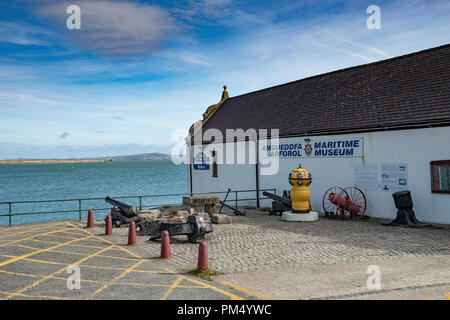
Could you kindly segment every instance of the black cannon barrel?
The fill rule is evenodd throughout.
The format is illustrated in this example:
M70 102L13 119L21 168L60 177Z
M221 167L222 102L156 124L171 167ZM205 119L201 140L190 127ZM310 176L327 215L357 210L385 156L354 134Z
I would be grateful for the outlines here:
M292 207L292 200L287 198L276 195L265 191L264 190L263 195L273 200L281 202L290 207Z
M106 202L111 204L114 206L118 207L125 212L126 215L131 216L135 216L137 213L136 207L132 206L129 205L120 201L113 199L109 197L106 197L105 200Z

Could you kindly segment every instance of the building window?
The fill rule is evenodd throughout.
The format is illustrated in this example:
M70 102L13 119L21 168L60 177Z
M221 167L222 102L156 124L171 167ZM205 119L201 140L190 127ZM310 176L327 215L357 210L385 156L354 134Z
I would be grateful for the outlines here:
M212 177L218 177L218 168L216 158L216 152L214 149L211 153L212 159L213 157L212 173Z
M430 162L431 180L431 189L432 193L445 193L450 194L450 160L444 160L442 161L434 161Z

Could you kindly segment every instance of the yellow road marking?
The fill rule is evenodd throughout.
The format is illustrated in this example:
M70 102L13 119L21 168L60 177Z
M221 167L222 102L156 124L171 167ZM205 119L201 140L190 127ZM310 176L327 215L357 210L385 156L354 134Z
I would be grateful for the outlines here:
M165 284L148 284L144 283L122 282L116 282L115 285L133 286L152 287L171 287L171 285ZM0 270L0 273L5 273L5 274L21 276L26 277L36 278L40 278L43 276L38 275L21 273L13 272L12 271ZM102 284L106 284L108 283L97 280L81 279L80 279L81 282L97 283ZM195 286L179 285L176 287L181 288L203 288L203 286ZM53 276L49 279L53 279L67 281L67 278ZM79 265L80 267L83 265Z
M50 275L44 277L30 285L27 286L16 292L18 294L20 294L30 289L51 278L67 269L70 266L68 265ZM111 247L107 247L97 252L87 256L83 258L72 264L71 265L71 266L75 266L80 264L85 261L107 250ZM7 299L10 299L11 296L8 296ZM90 236L85 237L88 238L92 236Z
M102 246L93 246L74 244L66 244L66 246L73 246L80 247L98 249L102 249L106 247ZM58 244L62 242L49 241L47 240L32 239L28 240L30 241L43 243ZM121 250L118 248L113 248L110 250ZM95 237L95 235L91 235L94 237ZM95 241L97 241L96 239Z
M202 286L205 288L211 289L215 291L223 294L227 296L231 297L232 300L245 300L245 299L241 297L226 291L201 281L186 277L187 276L180 276L191 282L193 282ZM172 272L174 272L169 269L165 268L167 271Z
M142 257L127 249L120 246L113 242L98 236L93 235L92 233L84 229L79 229L82 231L88 234L90 234L94 236L94 237L111 245L113 245L119 249L128 253L132 255L137 258L142 259ZM71 226L75 227L77 227L70 223L69 223Z
M19 256L3 262L0 262L0 267L17 261L22 259L27 258L33 255L40 253L49 251L64 245L65 244L60 244L47 248L38 250L21 256ZM87 236L84 238L76 239L69 241L69 243L72 242L79 241L81 240L90 238L92 236Z
M177 278L169 288L161 299L162 300L167 300L168 297L178 285L183 279L183 277L181 276Z
M68 240L79 238L77 237L70 237L62 236L52 235L48 235L45 237L49 237L61 239L70 239ZM83 236L83 234L79 234L79 236Z
M0 244L0 247L8 246L8 245L19 242L24 241L31 240L37 237L55 233L64 232L62 231L73 229L71 228L66 228L64 229L60 229L52 231L39 234L34 235L29 237L20 239L3 244Z
M23 258L22 260L27 261L39 263L49 264L60 265L67 265L69 266L70 264L58 262L49 261L36 259L27 258ZM13 258L17 256L5 255L3 256Z
M78 266L82 267L94 269L100 269L111 270L122 271L126 270L126 268L116 267L109 267L97 266L86 264L81 264ZM43 260L37 259L25 258L22 260L32 262L48 264L61 265L65 265L69 266L73 264ZM162 271L152 270L132 270L132 272L139 273L163 274L176 274L173 272ZM6 255L0 255L1 256L9 258L13 258L18 256Z
M43 228L41 227L37 227L35 228L31 228L27 230L19 232L14 233L10 232L12 234L8 234L6 235L0 236L0 239L4 238L13 237L20 234L27 233L31 232L42 231ZM54 227L61 224L66 224L64 223L58 223L50 226L46 226L44 227L45 229ZM24 229L19 229L22 230Z
M61 250L51 250L52 253L57 253L73 255L79 255L84 256L89 254L90 253L73 252ZM114 259L132 261L136 261L136 258L128 258L115 256L103 255L98 255L97 257Z
M129 268L128 268L115 278L107 284L104 285L94 292L88 299L89 300L104 290L118 280L119 280L125 276L129 273L135 268L144 262L144 260L140 260L142 261L139 261L135 264Z
M38 250L42 248L37 248L24 245L20 244L11 244L13 245L9 245L9 247L13 247L13 246L26 248L27 249Z
M39 277L41 276L30 274L20 273L9 271L4 270L0 270L0 273L5 273L5 274L21 276L26 277Z
M221 289L211 285L192 279L182 276L183 278L200 285L204 287L205 288L211 289L215 291L223 294L232 298L232 300L245 300L245 299L241 297ZM140 256L125 248L121 247L120 247L116 244L110 241L103 238L98 237L98 238L119 248L129 253L138 258L143 259ZM173 274L177 274L177 273L169 269L165 268L166 271ZM79 229L87 233L91 234L93 234L83 229ZM70 225L74 226L74 225L70 223Z
M245 293L256 297L265 300L276 300L272 298L261 294L260 294L257 292L238 286L226 281L221 281L221 283L230 287L241 291Z
M38 237L61 232L75 228L89 235L88 237L75 239L64 243L58 243L54 242L55 246L46 249L42 249L27 255L19 256L7 261L4 264L23 259L28 261L41 262L45 263L65 265L63 268L49 275L44 277L30 285L14 293L8 293L7 300L13 296L28 296L23 294L23 292L37 286L48 279L54 278L64 280L55 276L67 269L69 265L77 265L81 267L108 269L106 267L102 267L83 265L83 262L108 250L115 249L121 250L139 259L144 259L131 251L116 244L116 243L95 235L88 231L75 226L72 223L68 222L65 224L74 228L62 229L49 232L38 234L34 236L11 242L5 245L26 240L35 240L43 242L45 240L38 240L34 238ZM39 252L49 251L55 248L71 244L72 242L84 240L90 238L96 238L111 245L93 254L87 256L72 264L66 264L55 262L33 259L28 257ZM165 269L166 273L179 275L177 279L171 286L167 285L149 284L123 283L117 282L127 274L131 272L163 273L163 272L144 270L133 270L146 260L141 260L129 268L108 268L109 269L124 270L121 274L108 283L103 286L94 293L90 298L102 291L112 284L126 285L157 286L170 287L163 298L166 299L175 288L203 288L210 289L225 295L234 300L245 300L241 297L206 283L180 275L170 269ZM186 286L178 284L184 279L196 284L196 286ZM41 296L41 298L53 298L51 297ZM133 261L134 259L125 258ZM113 258L121 258L119 257L110 257ZM92 282L97 280L91 280Z

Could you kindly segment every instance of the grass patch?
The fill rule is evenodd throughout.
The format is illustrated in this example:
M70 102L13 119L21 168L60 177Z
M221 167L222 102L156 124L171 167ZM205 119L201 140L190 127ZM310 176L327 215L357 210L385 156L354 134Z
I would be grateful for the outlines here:
M252 206L246 206L244 207L247 211L248 210L256 209L256 207Z
M268 207L267 207L260 208L260 211L265 212L267 212L271 210L272 209Z
M197 273L197 269L190 269L186 272L191 275L196 276L209 281L212 281L212 277L215 276L225 274L221 272L216 270L211 269L207 269L205 270L201 273Z

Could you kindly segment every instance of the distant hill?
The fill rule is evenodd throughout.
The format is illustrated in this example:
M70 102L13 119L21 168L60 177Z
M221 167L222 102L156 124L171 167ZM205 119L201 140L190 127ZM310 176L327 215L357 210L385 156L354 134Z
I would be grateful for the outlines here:
M50 163L72 163L95 162L100 162L119 161L171 161L171 156L167 154L157 153L143 153L145 154L129 155L111 157L85 158L63 159L26 159L24 158L16 159L0 160L0 164L27 164Z
M158 153L143 153L145 154L129 155L110 157L113 161L169 161L171 160L171 156L166 154Z

